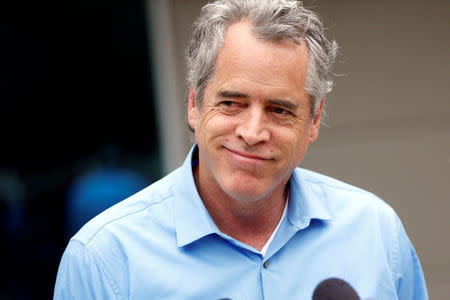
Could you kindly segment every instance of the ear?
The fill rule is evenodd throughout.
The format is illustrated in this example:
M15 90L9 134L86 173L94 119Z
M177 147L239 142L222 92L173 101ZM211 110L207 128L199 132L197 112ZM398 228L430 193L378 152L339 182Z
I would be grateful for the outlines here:
M196 101L195 96L192 85L191 83L190 87L188 99L188 122L190 126L194 131L195 129L198 116L198 110L196 106Z
M309 143L311 144L316 141L318 137L321 120L321 118L324 102L324 98L322 98L320 106L318 111L313 121L311 130L310 134Z

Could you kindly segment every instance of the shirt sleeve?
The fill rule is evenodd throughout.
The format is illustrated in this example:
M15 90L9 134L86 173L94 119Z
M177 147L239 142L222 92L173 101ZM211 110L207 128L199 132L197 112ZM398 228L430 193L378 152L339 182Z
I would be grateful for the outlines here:
M86 249L85 245L75 240L71 240L68 245L63 255L59 267L54 292L54 300L58 299L120 299L107 277L104 271L95 259L95 257Z
M397 292L399 300L428 300L428 295L425 280L421 265L415 250L406 233L401 221L397 218L398 247L397 252L396 259L398 263L396 276L397 282Z

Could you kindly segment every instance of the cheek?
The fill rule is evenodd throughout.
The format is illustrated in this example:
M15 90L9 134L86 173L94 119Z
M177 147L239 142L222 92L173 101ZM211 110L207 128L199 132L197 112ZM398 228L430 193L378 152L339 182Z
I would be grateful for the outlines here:
M284 153L285 159L294 163L299 163L296 161L303 157L305 150L308 144L309 134L308 136L309 128L303 122L299 122L294 125L296 126L291 126L288 128L283 128L278 130L274 130L273 139L273 145L281 150L281 153Z
M230 119L225 117L218 111L214 109L206 109L201 115L197 122L197 128L196 133L196 137L206 141L210 140L216 136L224 134L228 129L232 123Z
M297 144L300 146L306 144L304 143L309 143L309 139L312 123L312 121L307 119L301 119L296 121L292 127L293 132L294 131L293 135L293 139L295 139Z

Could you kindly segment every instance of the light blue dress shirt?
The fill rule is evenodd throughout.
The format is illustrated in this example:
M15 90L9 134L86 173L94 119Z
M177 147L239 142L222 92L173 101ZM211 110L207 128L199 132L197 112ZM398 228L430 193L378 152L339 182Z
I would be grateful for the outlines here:
M195 186L191 164L195 151L191 151L182 167L147 188L107 210L86 224L70 241L63 255L58 272L53 299L229 299L311 299L315 287L324 279L335 277L345 280L354 288L362 299L428 299L423 273L415 251L397 215L387 204L372 194L336 180L298 167L290 177L290 196L287 213L264 257L255 249L220 232L205 208Z

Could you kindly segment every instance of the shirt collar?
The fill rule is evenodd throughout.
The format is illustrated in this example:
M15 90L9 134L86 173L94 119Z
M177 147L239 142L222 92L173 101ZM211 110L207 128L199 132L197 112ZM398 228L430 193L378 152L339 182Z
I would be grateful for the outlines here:
M198 159L198 148L195 143L179 171L175 187L176 195L174 203L174 220L176 228L177 242L177 247L182 247L195 241L205 236L215 233L221 234L205 207L199 195L196 187L192 170L192 166ZM311 190L310 183L304 181L301 175L301 169L297 168L293 173L290 179L290 191L287 215L288 219L292 225L299 229L307 227L312 219L332 220L325 204L325 200Z
M332 220L328 209L326 205L326 199L324 199L324 195L319 194L312 189L311 182L306 182L302 175L303 169L296 168L292 174L290 180L290 200L288 206L288 218L291 224L300 229L308 227L312 219L327 220Z
M176 192L174 204L174 220L176 228L177 242L177 247L182 247L212 233L219 233L219 230L206 209L199 195L196 187L192 170L192 164L198 160L198 150L197 145L194 145L191 150L182 166L179 170L178 176L175 183L175 190Z

